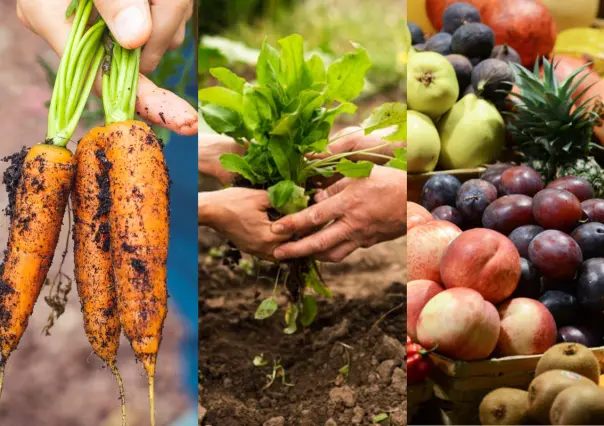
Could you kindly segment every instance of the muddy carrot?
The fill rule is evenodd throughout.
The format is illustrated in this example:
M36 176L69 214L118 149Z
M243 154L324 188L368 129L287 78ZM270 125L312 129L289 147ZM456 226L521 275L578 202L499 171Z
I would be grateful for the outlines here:
M72 191L72 202L74 217L74 248L75 278L83 315L85 332L94 352L107 364L114 374L118 383L122 405L122 425L126 425L125 396L122 380L116 365L116 359L121 331L117 308L117 298L110 249L109 224L108 214L110 205L108 177L100 158L104 156L105 141L102 128L94 128L79 142L75 156L76 165L75 178Z
M105 153L108 170L111 206L109 216L111 253L116 281L118 311L121 324L136 356L142 363L148 376L151 414L151 424L155 426L154 391L154 380L157 357L161 340L163 324L167 313L167 290L166 285L169 224L169 178L162 145L153 132L145 123L133 120L140 58L140 50L128 51L114 44L111 54L105 61L103 80L103 100L106 118L106 125L103 130L106 143Z
M15 155L13 164L5 174L5 183L9 182L9 199L10 227L8 243L0 278L0 393L2 388L3 375L7 360L18 344L23 334L53 259L74 174L73 154L65 147L74 132L85 105L103 56L103 50L100 42L105 26L101 21L85 31L92 7L92 0L79 1L65 52L59 67L49 111L48 133L45 142L34 146L24 155ZM70 72L73 78L67 81Z

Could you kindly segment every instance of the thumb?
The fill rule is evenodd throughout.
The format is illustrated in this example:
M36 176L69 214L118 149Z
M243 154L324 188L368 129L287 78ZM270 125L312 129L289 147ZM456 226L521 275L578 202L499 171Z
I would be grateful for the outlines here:
M152 30L152 24L149 4L148 0L94 0L95 5L113 35L121 46L128 49L134 49L142 46L149 40Z
M324 190L318 192L315 198L315 202L319 203L327 199L336 195L344 190L351 182L351 178L346 178L339 180Z

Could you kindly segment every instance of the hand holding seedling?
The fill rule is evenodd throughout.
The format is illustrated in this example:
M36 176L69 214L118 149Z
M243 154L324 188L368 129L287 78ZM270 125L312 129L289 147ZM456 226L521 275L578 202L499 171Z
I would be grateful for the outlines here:
M272 225L272 229L276 234L288 236L297 235L304 235L318 227L328 225L320 230L297 241L283 244L273 252L274 257L280 260L309 256L321 261L340 262L359 247L369 247L380 242L394 239L405 234L406 218L406 173L393 168L375 166L368 178L360 179L343 178L315 196L316 204L300 212L285 217Z
M199 223L219 230L240 250L266 260L274 260L272 253L277 246L288 239L289 235L275 234L271 231L271 223L267 212L271 207L267 191L242 188L228 188L223 190L201 193L198 197L198 211Z
M178 47L184 40L186 22L191 18L193 10L193 0L155 0L151 6L147 0L95 0L94 4L119 44L128 49L134 49L144 45L141 55L140 72L137 95L136 111L141 118L155 125L162 126L181 134L192 135L197 134L197 112L188 103L171 92L157 87L154 83L143 75L152 72L157 66L166 50ZM77 0L17 0L17 15L24 25L47 41L58 54L62 56L69 37L73 16L67 20L65 10L70 9L70 5L77 5ZM98 77L95 87L97 93L101 94L101 83Z

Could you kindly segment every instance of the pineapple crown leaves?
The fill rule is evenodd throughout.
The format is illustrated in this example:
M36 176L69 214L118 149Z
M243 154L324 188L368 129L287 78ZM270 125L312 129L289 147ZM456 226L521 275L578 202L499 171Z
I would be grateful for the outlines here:
M515 145L523 151L527 157L541 160L554 164L569 157L578 158L587 154L595 145L591 141L594 126L600 123L600 114L589 106L593 98L580 102L581 97L584 96L589 87L574 96L573 94L586 78L587 74L577 78L588 66L588 64L576 70L563 81L559 82L555 74L556 63L543 57L543 76L540 72L540 61L537 61L532 72L519 64L511 63L519 93L512 94L517 100L514 106L514 111L508 114L510 118L508 129L514 140Z
M226 68L214 68L209 71L222 86L204 88L199 91L200 111L204 120L215 132L228 135L248 147L244 155L226 154L220 157L223 168L240 175L254 185L266 187L284 182L280 187L286 195L292 192L292 184L303 187L309 178L317 175L330 176L337 172L349 177L364 177L370 175L373 163L366 161L353 162L346 159L350 152L327 157L331 130L335 120L340 114L354 114L358 108L352 102L363 90L366 74L371 65L367 51L359 45L353 44L354 49L326 67L318 54L308 58L304 51L304 39L295 33L278 41L278 49L264 42L256 64L256 81L249 82ZM393 126L399 128L387 140L406 138L406 108L401 104L387 104L376 110L364 129L365 133ZM404 152L396 151L390 165L401 169L405 164ZM323 154L318 159L314 154Z

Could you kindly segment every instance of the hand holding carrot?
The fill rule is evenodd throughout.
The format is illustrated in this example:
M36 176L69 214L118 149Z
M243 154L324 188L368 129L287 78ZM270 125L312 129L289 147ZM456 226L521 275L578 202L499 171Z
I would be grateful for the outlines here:
M288 237L307 234L319 226L328 225L320 230L294 242L288 242L276 248L272 255L279 260L311 256L318 260L330 262L340 262L359 247L369 247L380 242L391 240L404 235L406 231L406 173L393 168L375 166L369 178L359 179L344 178L316 195L316 204L298 213L289 215L274 223L271 228L274 233Z
M141 61L137 97L136 111L143 119L155 125L162 126L181 134L192 135L197 134L197 112L188 103L171 92L158 87L145 76L156 68L166 50L178 47L184 40L186 22L192 17L194 0L155 0L151 6L148 0L119 1L115 0L96 0L95 5L119 43L130 50L145 45L141 55ZM24 25L47 41L61 57L67 43L71 26L71 20L65 20L65 12L72 0L17 0L17 15ZM95 87L97 94L101 92L99 80Z

